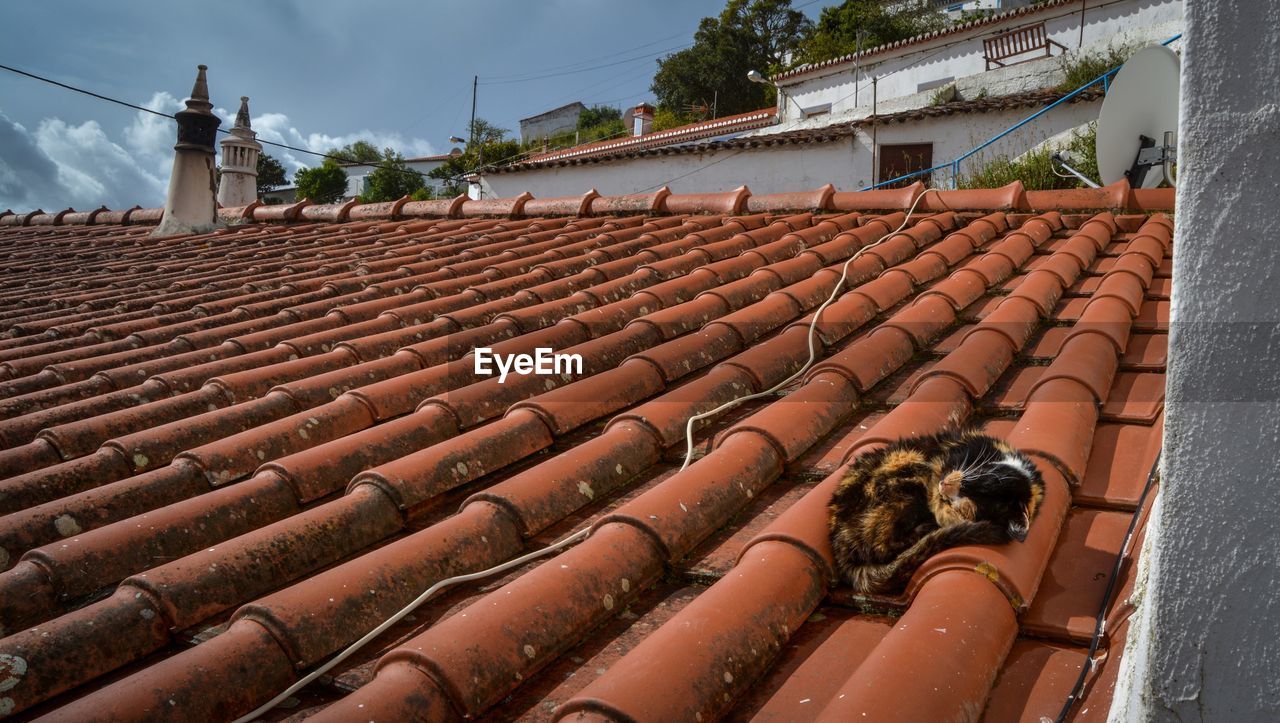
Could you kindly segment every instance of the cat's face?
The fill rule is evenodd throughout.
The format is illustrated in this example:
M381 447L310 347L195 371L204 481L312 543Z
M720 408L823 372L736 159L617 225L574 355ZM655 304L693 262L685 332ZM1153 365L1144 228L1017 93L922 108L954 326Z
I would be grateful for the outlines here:
M1024 541L1042 495L1043 482L1034 464L1026 455L1002 442L986 436L973 435L967 437L948 451L938 484L940 494L958 514L969 520L989 522L1006 532L1010 540Z

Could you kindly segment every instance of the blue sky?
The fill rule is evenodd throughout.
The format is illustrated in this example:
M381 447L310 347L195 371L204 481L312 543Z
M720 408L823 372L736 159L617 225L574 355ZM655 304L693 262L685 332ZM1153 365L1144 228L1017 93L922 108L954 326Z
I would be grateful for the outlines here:
M135 0L125 3L44 1L0 5L0 27L6 28L0 62L148 107L173 113L190 91L197 63L208 64L211 99L228 122L242 94L250 96L254 128L262 138L318 150L363 138L413 156L447 151L449 135L465 135L473 75L480 75L478 115L516 132L519 119L575 100L626 107L653 98L648 88L658 57L688 44L700 18L720 12L724 0L607 0L358 2L283 0L255 3L226 0L215 3ZM174 136L173 123L0 71L0 209L161 205L167 181ZM268 148L290 170L313 161L304 155ZM792 0L811 17L837 0Z

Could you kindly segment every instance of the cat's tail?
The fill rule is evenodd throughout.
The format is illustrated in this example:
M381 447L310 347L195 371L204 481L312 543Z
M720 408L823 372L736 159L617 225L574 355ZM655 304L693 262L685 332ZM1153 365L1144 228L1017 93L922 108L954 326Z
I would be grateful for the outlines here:
M861 593L882 593L900 590L904 587L913 573L928 559L942 550L961 545L974 544L997 544L1007 541L996 526L987 522L963 522L958 524L933 530L888 563L856 566L842 571L854 590Z

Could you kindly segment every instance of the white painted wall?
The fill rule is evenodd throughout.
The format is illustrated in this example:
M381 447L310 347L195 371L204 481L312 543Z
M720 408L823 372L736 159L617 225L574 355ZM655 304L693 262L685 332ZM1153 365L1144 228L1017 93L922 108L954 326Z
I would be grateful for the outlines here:
M520 120L520 134L522 143L527 143L535 139L544 139L556 134L576 130L580 113L586 108L583 104L575 102L566 106L552 110L542 114Z
M763 135L856 120L872 114L872 99L868 73L878 75L876 111L881 115L928 106L934 90L917 91L918 85L953 77L960 97L997 96L1056 85L1063 77L1061 59L1054 57L986 71L981 38L1026 23L1044 21L1051 37L1074 51L1096 52L1111 46L1152 44L1182 32L1182 0L1088 0L1082 46L1080 42L1081 3L1073 3L1030 17L1017 18L1002 27L988 26L905 49L897 55L880 57L859 71L859 92L854 95L855 75L852 64L783 82L782 123L742 134ZM828 144L717 151L711 153L620 159L578 166L549 167L506 174L489 174L483 179L484 197L517 195L526 190L539 197L577 195L593 187L605 194L635 193L669 184L676 193L730 190L745 183L756 193L782 192L834 183L839 189L856 190L874 182L870 135L861 131L856 138ZM931 142L935 165L953 159L1031 114L1035 108L1004 112L961 115L882 126L877 134L879 145ZM1054 136L1096 119L1100 102L1063 105L965 163L962 174L1001 154L1016 157ZM800 110L830 103L832 112L800 119ZM937 177L935 183L949 183L950 177Z
M375 170L375 166L363 164L343 165L343 169L347 174L347 191L345 197L349 199L359 195L365 191L365 178ZM443 165L443 160L408 160L405 165L410 169L423 174L425 185L437 191L444 182L427 176L430 171Z
M1085 4L1083 42L1081 46L1081 2L1074 3L1028 17L1016 17L999 26L985 26L905 48L899 53L872 57L855 71L851 62L778 83L793 101L780 104L783 123L799 121L802 109L832 104L829 116L814 119L822 126L845 117L854 118L870 116L873 102L872 76L877 77L875 92L879 113L927 105L933 91L920 88L957 79L962 98L973 98L985 89L992 96L1054 85L1061 77L1060 60L1055 58L987 71L982 39L1003 31L1043 21L1051 39L1065 46L1072 54L1097 52L1112 46L1143 45L1162 41L1182 31L1182 0L1090 0Z
M1280 264L1274 243L1276 195L1280 182L1275 150L1280 128L1280 2L1203 2L1188 3L1179 131L1179 171L1165 439L1159 505L1147 528L1155 541L1144 565L1147 575L1123 663L1111 720L1280 721L1280 496L1276 492L1280 453Z
M667 185L676 193L728 191L745 184L756 194L805 190L831 183L841 190L857 190L873 183L871 136L868 128L832 143L787 145L744 150L730 149L704 153L621 159L575 166L541 168L513 173L492 173L484 176L485 197L510 197L529 190L536 198L579 195L594 187L604 195L636 193ZM981 114L963 114L883 126L877 130L877 142L883 146L902 143L933 142L935 164L949 160L969 150L1033 113L1033 107L1016 110ZM1054 135L1096 119L1100 101L1063 105L1000 141L962 166L962 175L981 166L984 161L1001 155L1018 156ZM950 181L941 174L934 179L939 184Z

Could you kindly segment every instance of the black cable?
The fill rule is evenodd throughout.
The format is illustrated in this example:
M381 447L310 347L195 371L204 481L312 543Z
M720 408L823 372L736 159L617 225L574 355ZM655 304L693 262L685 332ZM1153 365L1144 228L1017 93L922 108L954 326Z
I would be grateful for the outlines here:
M59 87L112 103L176 121L175 115L141 106L94 92L9 66L0 63L0 68L24 76ZM259 143L333 160L338 162L365 166L421 176L426 175L414 170L384 165L377 162L363 162L344 156L337 156L261 139L257 139ZM485 164L485 167L495 166L523 155L531 155L539 151L526 151ZM453 180L482 169L475 168L464 172L457 177L447 180ZM623 132L590 142L596 142L622 136ZM219 127L216 132L229 135L230 131Z
M173 115L140 106L76 87L6 65L0 64L0 69L5 70L79 93L141 111L168 118L175 119Z
M685 36L685 32L681 32L655 40L645 44L631 48L617 51L601 56L594 57L571 63L532 70L520 73L503 76L488 76L488 80L493 82L513 80L531 75L570 69L575 69L585 65L591 64L597 61L610 59L622 54L626 54Z
M5 70L62 88L139 111L170 119L176 121L176 116L107 96L6 65L0 63L0 69ZM374 162L362 162L346 156L337 156L266 140L258 139L259 143L332 160L342 163L363 165L408 174L424 175L417 171L387 166ZM219 127L216 132L230 136L230 131Z
M519 74L504 76L492 76L485 80L480 80L480 85L493 85L528 82L565 75L592 71L602 68L646 59L691 47L694 43L690 43L658 51L651 51L645 54L605 64L592 64L597 60L602 60L643 49L685 35L684 33L678 33L645 44L596 58ZM814 4L820 0L808 0L790 7L791 10L797 10ZM579 66L588 65L591 67L582 68Z
M1094 657L1100 644L1108 611L1108 605L1115 587L1139 519L1143 515L1145 499L1154 485L1162 455L1158 453L1139 498L1120 550L1110 576L1095 623L1095 628L1085 661L1070 694L1055 719L1055 723L1064 723L1072 708L1079 699L1089 674L1095 668Z
M742 148L719 159L703 164L688 172L651 186L632 193L643 193L669 185L670 183L684 178L702 171L710 167L728 160L744 152L747 148Z
M548 74L505 80L481 81L479 85L497 85L532 82L539 80L587 72L592 72L604 68L635 62L647 60L660 55L692 47L693 43L673 47L656 52L608 63L594 65L587 68L563 71Z
M176 117L172 114L162 112L61 82L0 63L0 68L7 71L101 100L176 121ZM257 138L259 143L342 163L355 164L420 176L426 175L410 169L383 165L376 162L363 162L344 156L338 156ZM481 84L491 85L526 82L546 78L583 72L645 59L691 46L690 44L647 54L629 59L601 65L595 65L585 70L573 70L530 78L490 81ZM680 35L676 34L632 48L636 50L651 46ZM792 7L798 9L814 4L819 0L808 0ZM558 67L571 68L589 61L580 61ZM231 135L229 130L218 127L217 132L226 135ZM523 153L500 160L500 162L523 155ZM462 175L469 174L481 169L471 169ZM505 76L512 79L516 76Z

